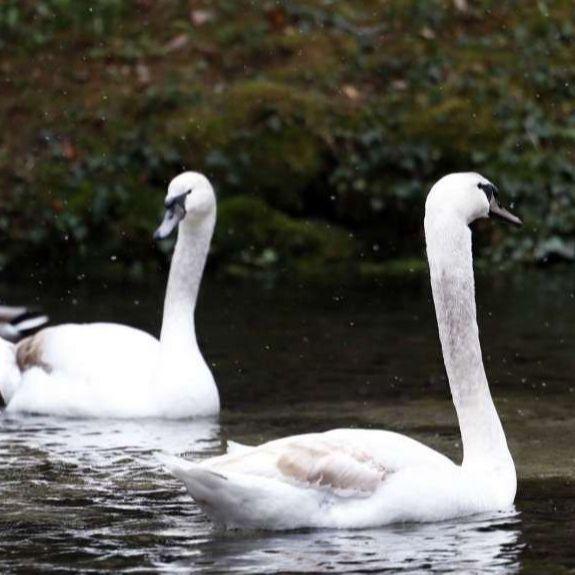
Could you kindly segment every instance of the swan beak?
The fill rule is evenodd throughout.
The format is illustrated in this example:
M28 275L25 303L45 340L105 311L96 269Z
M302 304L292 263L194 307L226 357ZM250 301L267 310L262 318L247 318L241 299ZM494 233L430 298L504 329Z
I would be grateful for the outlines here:
M521 219L514 215L506 209L500 206L494 194L493 194L490 201L489 216L498 219L516 226L520 228L523 224Z
M153 236L154 240L161 240L169 237L176 228L181 220L185 217L186 213L184 207L176 203L174 206L167 209L166 210L164 217L160 225L155 231Z

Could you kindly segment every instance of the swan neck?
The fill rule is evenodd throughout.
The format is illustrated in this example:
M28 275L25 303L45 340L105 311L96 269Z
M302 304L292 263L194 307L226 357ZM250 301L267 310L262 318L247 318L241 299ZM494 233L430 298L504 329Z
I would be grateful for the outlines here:
M187 218L180 223L178 231L178 236L171 263L164 305L163 319L160 340L163 347L168 347L173 350L185 349L189 354L197 345L195 326L195 310L200 286L215 222L215 217L206 217L202 220L189 222Z
M464 455L463 465L471 465L488 460L513 466L503 429L491 396L482 358L476 314L475 291L473 267L471 231L464 221L458 220L452 213L436 217L426 216L425 230L432 289L443 355L451 392L461 431Z

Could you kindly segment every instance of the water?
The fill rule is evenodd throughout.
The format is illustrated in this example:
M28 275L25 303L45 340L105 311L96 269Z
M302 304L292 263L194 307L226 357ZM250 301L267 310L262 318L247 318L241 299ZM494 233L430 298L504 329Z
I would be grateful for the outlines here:
M252 444L288 434L346 426L384 428L406 433L456 458L460 457L459 437L443 371L426 277L381 280L380 285L278 285L272 289L250 284L227 285L212 281L204 284L198 320L202 344L219 382L224 408L219 421L91 421L0 414L0 573L9 573L341 573L419 572L457 573L575 573L575 352L575 274L550 271L513 276L500 275L478 281L479 311L485 360L491 384L518 468L519 484L516 512L429 525L402 525L365 531L301 531L292 533L224 532L214 528L193 503L180 484L165 473L154 459L154 452L186 453L198 459L223 452L227 438ZM162 286L109 286L84 280L64 289L45 280L42 285L0 285L0 298L17 303L36 300L57 320L121 320L157 333L161 314Z

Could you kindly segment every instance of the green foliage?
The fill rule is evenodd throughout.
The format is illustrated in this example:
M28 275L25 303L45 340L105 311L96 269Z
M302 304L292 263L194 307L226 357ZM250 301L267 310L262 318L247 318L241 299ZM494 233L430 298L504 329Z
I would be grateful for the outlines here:
M163 173L179 170L181 159L174 149L147 146L141 134L124 135L115 147L119 152L115 156L95 148L71 166L66 156L70 153L69 142L59 140L50 134L44 134L47 156L33 178L15 178L11 185L9 201L3 201L9 215L0 221L0 232L11 240L13 260L18 260L33 252L63 269L73 269L79 260L120 259L127 269L140 270L141 264L153 256L151 237L154 224L160 216L164 191ZM19 226L15 226L14 218L21 220ZM28 215L24 221L19 215L23 213Z
M192 110L191 129L186 137L204 157L206 166L220 184L224 185L229 193L256 192L275 207L294 213L303 213L304 206L303 192L322 178L328 152L325 140L329 129L329 102L322 97L269 82L250 81L239 83L210 103L209 109Z
M0 4L0 63L5 80L0 98L0 129L5 136L0 146L0 234L5 248L0 264L16 267L17 262L43 255L54 261L75 262L116 258L126 269L139 270L162 257L149 240L161 208L161 196L169 179L184 168L203 171L212 178L221 202L212 260L223 268L236 270L321 269L350 260L371 273L391 260L411 262L423 254L421 227L426 190L440 176L451 171L478 170L499 185L505 203L512 204L527 223L520 233L486 225L480 253L501 264L575 260L575 115L572 104L575 97L574 27L571 0L530 3L484 0L463 2L288 0L278 2L102 0L87 3L68 0L6 1Z
M5 43L15 43L32 47L46 44L53 40L61 33L82 33L98 38L113 31L115 25L119 23L120 19L128 14L128 3L122 0L99 0L95 2L85 2L73 0L4 0L0 5L0 47Z
M288 268L293 266L310 269L327 264L346 262L355 252L354 242L349 234L328 224L315 221L293 219L270 207L260 199L252 196L237 196L220 202L219 221L215 238L216 251L214 255L233 266L246 266L256 269L264 269L276 267Z

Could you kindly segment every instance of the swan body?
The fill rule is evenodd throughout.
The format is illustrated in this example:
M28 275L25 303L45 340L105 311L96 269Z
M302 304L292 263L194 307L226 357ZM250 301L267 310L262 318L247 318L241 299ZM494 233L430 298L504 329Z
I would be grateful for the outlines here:
M365 528L400 522L430 522L490 511L503 510L512 506L516 490L515 468L489 390L483 367L476 320L470 232L468 224L476 218L496 215L513 223L520 221L498 205L495 186L477 174L452 174L439 181L430 191L426 205L425 229L432 286L443 352L453 398L461 428L464 451L463 463L459 465L428 447L403 435L387 431L344 429L280 439L256 447L236 446L230 453L197 463L171 456L161 456L163 464L185 484L189 493L215 521L231 528L287 529L306 528Z
M213 415L219 411L219 395L211 372L200 352L195 335L194 312L198 290L215 222L215 197L209 181L199 173L187 172L171 181L166 199L166 216L156 234L157 238L167 237L177 226L179 231L171 266L164 306L164 315L160 340L138 329L115 323L68 324L47 328L16 344L0 342L0 394L7 406L7 410L71 416L110 417L158 417L175 418Z

